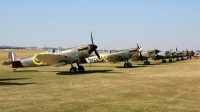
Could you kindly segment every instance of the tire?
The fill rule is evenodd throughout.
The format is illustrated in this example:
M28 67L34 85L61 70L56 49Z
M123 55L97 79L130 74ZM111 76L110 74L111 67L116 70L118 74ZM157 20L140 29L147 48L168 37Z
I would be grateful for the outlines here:
M126 62L124 65L125 68L128 68L129 66L128 62L127 64Z
M132 63L128 63L129 67L132 67Z
M78 71L80 72L84 72L85 71L83 66L79 66Z
M147 61L147 64L150 65L150 63L151 62Z
M77 70L75 67L71 67L70 69L70 73L76 73L76 69Z

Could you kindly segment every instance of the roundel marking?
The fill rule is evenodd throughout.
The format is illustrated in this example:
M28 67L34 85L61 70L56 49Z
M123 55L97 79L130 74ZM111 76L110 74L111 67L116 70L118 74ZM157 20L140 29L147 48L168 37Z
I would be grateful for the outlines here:
M99 61L103 61L103 56L101 54L99 59L97 56L96 60Z
M34 63L34 64L38 65L42 65L44 63L40 61L37 59L37 56L40 54L45 54L41 52L42 53L35 54L32 59L32 60Z

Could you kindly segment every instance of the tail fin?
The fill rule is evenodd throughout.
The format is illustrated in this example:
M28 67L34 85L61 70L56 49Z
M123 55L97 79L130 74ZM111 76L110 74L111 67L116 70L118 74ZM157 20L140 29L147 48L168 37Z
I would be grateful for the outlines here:
M22 62L21 64L19 57L18 59L14 52L11 52L11 50L8 54L8 59L9 57L10 61L6 61L1 65L8 65L12 64L12 68L16 68L23 67Z
M17 58L17 57L14 52L9 51L11 52L8 53L8 57L12 62L15 61L19 61L21 59Z

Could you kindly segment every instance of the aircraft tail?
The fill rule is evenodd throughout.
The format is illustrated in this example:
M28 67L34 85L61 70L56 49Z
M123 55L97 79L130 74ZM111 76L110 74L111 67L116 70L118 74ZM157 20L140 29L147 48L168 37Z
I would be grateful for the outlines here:
M17 57L14 52L10 52L8 53L8 57L12 62L17 61L21 60L18 58Z
M8 65L12 64L12 68L14 68L23 67L23 66L19 58L18 59L14 52L9 52L8 55L8 59L9 57L10 61L6 61L1 65Z

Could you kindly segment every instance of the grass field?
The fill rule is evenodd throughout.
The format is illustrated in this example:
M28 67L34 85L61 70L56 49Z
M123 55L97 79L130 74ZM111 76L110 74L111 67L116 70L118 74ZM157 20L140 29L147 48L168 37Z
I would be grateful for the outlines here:
M147 66L143 66L141 62L134 62L132 68L123 68L123 63L117 63L113 64L105 63L92 64L92 67L88 64L84 64L86 72L84 73L78 73L74 75L69 73L69 65L58 67L47 66L45 67L30 67L17 69L17 72L12 72L12 67L0 65L0 111L7 112L13 111L18 112L26 111L25 112L47 111L52 112L65 111L74 112L78 111L97 112L110 112L112 111L117 112L128 111L132 112L134 111L141 112L145 111L160 112L166 111L179 112L187 111L194 112L200 111L200 71L199 67L200 63L200 59L190 59L182 61L170 63L163 63L156 61L151 61L152 65ZM19 58L26 57L40 51L15 51L15 52ZM0 64L7 60L7 51L0 50Z

